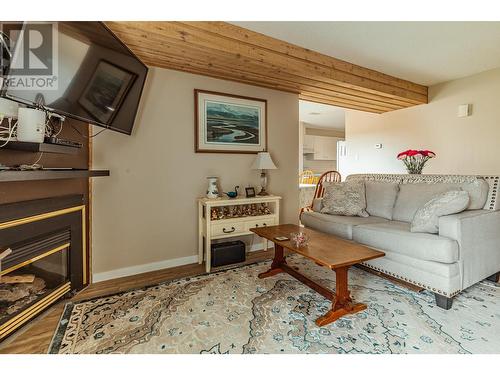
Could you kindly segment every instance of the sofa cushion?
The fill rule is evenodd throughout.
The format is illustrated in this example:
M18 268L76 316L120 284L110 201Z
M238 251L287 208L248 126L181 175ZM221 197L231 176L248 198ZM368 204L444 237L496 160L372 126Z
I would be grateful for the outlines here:
M388 221L382 223L363 225L353 227L353 240L359 243L379 249L401 254L423 260L434 261L445 263L452 263L458 261L459 249L457 241L434 234L422 233L414 233L410 232L410 224L405 222L395 221Z
M410 232L438 233L439 229L438 225L439 217L442 216L454 214L464 211L469 204L469 196L468 192L461 190L453 190L448 192L442 193L434 197L417 210L411 223Z
M349 182L342 182L329 184L325 189L321 212L326 214L350 216L358 216L365 217L370 216L365 212L366 206L365 186L363 181L353 181Z
M489 186L488 182L484 179L478 178L475 182L458 184L461 189L469 193L470 201L467 209L470 210L482 209L486 203L487 197L488 199Z
M355 216L345 216L324 214L317 212L306 212L308 211L302 213L301 218L301 222L307 227L326 233L332 234L342 238L352 240L353 227L357 225L379 223L388 221L385 219L372 216L364 218Z
M456 189L454 185L450 184L444 184L440 183L436 184L420 183L416 183L414 184L404 184L400 185L400 189L397 197L393 212L393 220L406 222L410 223L412 221L416 211L432 198L436 195L445 192Z
M366 209L369 215L385 218L392 221L393 210L399 189L399 183L366 181L365 184L367 208Z

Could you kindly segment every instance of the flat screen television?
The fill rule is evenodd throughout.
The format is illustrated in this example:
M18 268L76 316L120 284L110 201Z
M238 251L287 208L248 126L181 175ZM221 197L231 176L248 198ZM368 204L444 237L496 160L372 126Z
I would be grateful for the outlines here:
M148 69L102 22L61 22L49 23L23 22L21 23L2 23L2 32L0 42L8 40L9 51L2 51L3 61L3 77L0 95L30 106L42 106L48 111L131 135Z

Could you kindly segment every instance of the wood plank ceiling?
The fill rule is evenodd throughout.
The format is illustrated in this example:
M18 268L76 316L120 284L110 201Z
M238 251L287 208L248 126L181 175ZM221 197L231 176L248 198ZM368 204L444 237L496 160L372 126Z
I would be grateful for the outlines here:
M300 99L369 112L382 113L421 104L428 102L427 87L371 70L224 22L106 22L107 26L145 63L150 66L184 71L298 94Z

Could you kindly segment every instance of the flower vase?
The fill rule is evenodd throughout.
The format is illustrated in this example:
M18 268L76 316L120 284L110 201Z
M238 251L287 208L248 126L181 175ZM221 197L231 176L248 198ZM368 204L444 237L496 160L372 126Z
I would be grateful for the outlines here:
M409 175L410 174L422 174L423 169L428 160L435 157L436 155L435 153L429 150L407 150L402 152L397 155L397 159L402 161L404 164Z
M418 167L408 168L407 166L407 170L408 174L422 174L423 169L423 165L422 167Z
M208 183L207 193L206 194L207 198L212 199L218 198L219 197L218 184L218 177L207 177Z

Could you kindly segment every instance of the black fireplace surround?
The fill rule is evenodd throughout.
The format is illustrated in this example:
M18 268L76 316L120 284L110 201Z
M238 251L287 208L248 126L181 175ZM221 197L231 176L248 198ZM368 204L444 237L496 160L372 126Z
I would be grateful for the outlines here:
M13 251L1 261L0 275L4 280L18 276L28 276L35 277L35 282L20 284L3 282L0 277L0 340L13 332L69 292L82 289L88 282L85 216L85 207L82 195L70 195L65 196L0 205L0 253L9 248Z

